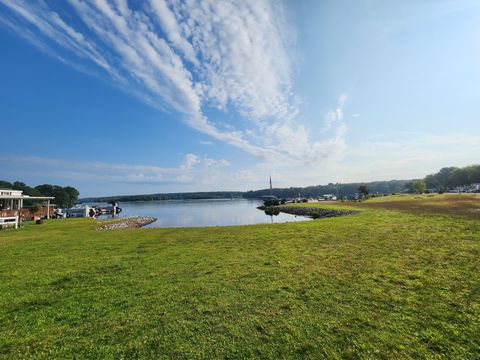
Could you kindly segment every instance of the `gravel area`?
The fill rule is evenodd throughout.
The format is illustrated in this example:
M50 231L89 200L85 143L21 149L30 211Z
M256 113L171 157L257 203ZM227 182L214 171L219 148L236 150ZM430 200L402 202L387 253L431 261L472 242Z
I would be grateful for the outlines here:
M129 218L124 218L116 220L106 222L105 224L100 224L97 228L97 230L115 230L131 228L139 228L154 222L158 219L157 218L149 217L127 217Z

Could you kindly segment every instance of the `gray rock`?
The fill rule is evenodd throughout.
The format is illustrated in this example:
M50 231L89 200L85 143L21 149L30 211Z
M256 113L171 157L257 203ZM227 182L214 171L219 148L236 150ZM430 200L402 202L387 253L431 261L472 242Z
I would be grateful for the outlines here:
M351 210L335 210L318 208L304 207L280 206L276 208L281 212L282 212L294 215L310 217L315 219L320 218L325 218L343 216L351 215L359 213L359 211Z
M100 224L97 228L97 230L115 230L131 228L139 228L154 222L158 219L157 218L149 217L127 217L129 218L124 218L116 220L105 222L104 224Z

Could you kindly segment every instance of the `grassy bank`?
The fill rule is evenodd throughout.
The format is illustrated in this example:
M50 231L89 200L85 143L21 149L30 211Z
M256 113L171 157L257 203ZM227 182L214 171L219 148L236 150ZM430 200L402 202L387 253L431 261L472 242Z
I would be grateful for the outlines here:
M233 227L174 229L138 229L96 232L96 221L78 219L49 221L41 226L28 224L23 230L0 232L0 358L143 358L305 358L480 358L480 221L470 217L456 217L429 212L394 211L373 207L366 202L352 205L364 211L356 215L298 223Z

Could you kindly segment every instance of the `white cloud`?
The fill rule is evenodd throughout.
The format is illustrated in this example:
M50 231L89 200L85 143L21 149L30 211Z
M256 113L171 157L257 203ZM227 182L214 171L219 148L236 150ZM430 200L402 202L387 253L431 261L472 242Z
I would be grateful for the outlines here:
M235 173L235 179L237 179L239 181L248 183L252 183L259 180L257 175L255 175L255 172L249 169L245 170L240 170Z
M189 154L186 155L183 163L181 166L181 168L189 170L193 168L193 167L200 162L199 158L197 155L189 153Z
M327 135L325 140L322 140L313 142L309 141L309 135L307 130L302 126L298 126L296 130L292 128L289 124L274 124L270 125L268 131L274 134L279 138L284 139L278 147L282 152L290 155L286 160L283 156L275 164L284 165L288 164L294 166L298 164L302 165L315 163L321 160L332 158L338 159L343 153L346 147L345 138L347 127L344 121L343 110L348 97L345 94L339 95L337 107L325 114L323 122L324 126L324 131Z
M332 139L320 140L298 121L296 100L292 93L294 53L292 43L295 35L285 16L282 3L268 0L219 1L213 0L152 0L131 8L127 1L85 0L68 0L61 9L55 3L33 2L21 0L0 0L9 11L5 14L9 19L2 22L7 26L25 30L29 40L37 44L45 44L44 50L71 53L67 62L82 65L86 60L106 71L122 88L159 109L169 108L181 113L189 126L216 139L226 142L256 156L277 162L293 161L308 162L328 157L334 146L341 141L335 133ZM210 107L228 111L234 108L243 120L225 126L206 117L205 110ZM66 21L71 18L67 11L74 12L83 23ZM346 99L341 98L339 104L340 111ZM338 119L344 115L337 113L331 116Z
M75 185L82 182L95 182L94 195L121 193L128 189L133 193L175 191L222 190L246 190L267 188L270 174L275 187L304 186L329 183L418 178L434 172L445 166L464 166L477 163L480 150L480 136L474 134L454 133L447 135L393 132L387 135L366 138L353 149L344 151L344 159L339 161L334 157L321 162L315 162L306 166L300 163L273 164L266 162L241 168L234 167L226 159L213 159L207 156L192 154L186 154L176 167L162 167L147 165L107 163L103 162L78 162L40 157L28 157L0 155L0 168L4 170L6 178L12 180L24 177L50 179L67 179L66 184ZM113 190L114 184L119 184L119 190Z
M213 145L213 142L205 140L199 140L198 142L203 145Z
M204 163L206 167L212 168L214 167L218 168L223 167L227 167L231 165L232 164L228 161L224 159L222 159L218 160L206 157L203 160Z
M138 184L147 183L155 183L159 184L175 182L192 183L199 179L203 179L219 169L230 166L230 163L224 159L214 159L207 157L201 157L194 154L190 153L185 155L184 159L180 165L176 167L162 167L146 165L106 163L104 162L78 162L66 160L32 156L0 156L0 164L6 167L19 166L22 168L28 168L32 170L41 169L56 177L80 180L90 180L98 182L113 182L134 183Z

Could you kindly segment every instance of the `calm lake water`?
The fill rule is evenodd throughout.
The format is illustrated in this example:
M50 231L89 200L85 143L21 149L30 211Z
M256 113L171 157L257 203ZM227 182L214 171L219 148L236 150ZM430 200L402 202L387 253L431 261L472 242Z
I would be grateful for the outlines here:
M207 226L221 226L287 222L304 221L311 220L308 218L281 213L275 216L266 215L264 211L255 208L263 203L257 200L237 199L223 199L219 200L182 200L160 201L136 202L123 202L119 204L122 209L121 217L132 216L148 216L157 218L159 220L145 227L184 227Z

